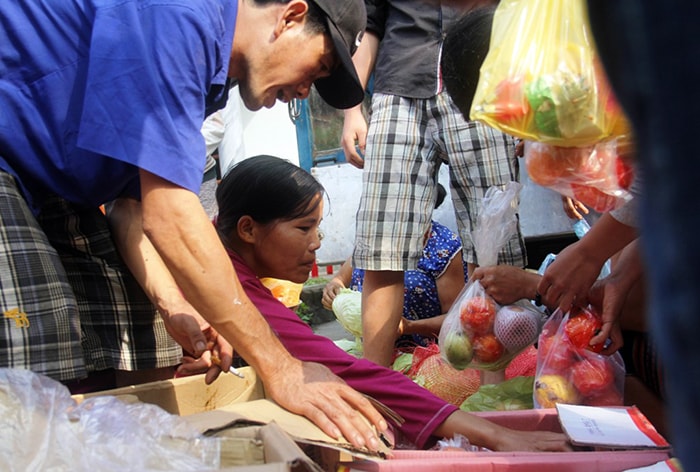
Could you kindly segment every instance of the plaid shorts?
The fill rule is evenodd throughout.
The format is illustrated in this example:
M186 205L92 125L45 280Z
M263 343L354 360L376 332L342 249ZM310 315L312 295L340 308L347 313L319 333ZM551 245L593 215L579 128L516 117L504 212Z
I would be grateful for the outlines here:
M172 366L181 361L182 350L167 333L159 315L118 255L113 244L105 216L96 208L84 209L56 197L48 198L37 218L31 213L12 176L0 170L0 291L3 316L0 328L0 367L24 368L64 381L84 378L89 372L107 369L134 370Z
M451 196L455 211L459 234L462 240L465 262L478 263L470 236L483 195L492 186L503 188L509 181L519 181L518 161L514 154L514 139L479 122L465 120L445 92L429 99L411 99L393 95L377 94L373 95L365 158L362 191L356 222L356 234L353 261L356 267L368 270L383 270L402 271L415 269L423 248L423 237L430 224L435 201L439 167L443 163L448 164ZM518 231L499 253L499 262L523 267L527 264L524 241L519 226Z

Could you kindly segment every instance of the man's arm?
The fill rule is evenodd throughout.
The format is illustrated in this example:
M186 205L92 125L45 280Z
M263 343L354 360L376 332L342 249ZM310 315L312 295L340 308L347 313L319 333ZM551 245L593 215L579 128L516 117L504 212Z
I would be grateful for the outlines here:
M605 261L620 250L637 237L637 229L617 221L610 213L605 213L591 228L589 232L583 237L563 250L546 270L537 288L547 306L553 306L561 308L564 313L568 311L574 303L580 306L585 306L588 299L588 292L598 276Z
M142 228L185 297L194 307L241 355L260 375L271 398L290 411L306 416L328 434L336 438L342 435L356 446L367 446L375 450L380 446L375 433L365 422L362 416L380 430L386 429L386 422L364 396L349 387L326 368L318 364L304 363L291 356L274 334L265 320L243 291L229 258L196 195L141 169L142 217ZM155 257L144 261L144 268L157 261Z
M189 364L189 368L197 367L199 372L207 371L206 382L211 384L222 371L218 366L212 365L210 353L215 353L227 368L231 363L233 350L230 344L212 328L185 298L157 252L143 231L142 223L141 203L135 200L124 198L107 205L107 215L115 243L124 261L162 317L169 334L190 354L205 352L195 365Z
M341 140L341 145L344 151L347 161L358 168L364 167L364 160L356 148L356 144L360 148L360 152L364 154L366 144L367 130L367 124L362 112L362 103L344 111L344 123ZM379 37L370 31L367 31L364 35L359 47L353 56L353 62L356 68L360 81L365 89L374 67L379 46Z

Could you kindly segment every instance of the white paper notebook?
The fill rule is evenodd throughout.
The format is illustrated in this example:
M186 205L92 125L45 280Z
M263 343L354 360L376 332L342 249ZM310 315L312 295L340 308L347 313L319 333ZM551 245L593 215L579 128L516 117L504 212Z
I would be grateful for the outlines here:
M658 433L654 427L636 406L626 407L597 407L561 404L557 404L556 407L562 428L574 445L625 449L648 448L670 448L669 443Z

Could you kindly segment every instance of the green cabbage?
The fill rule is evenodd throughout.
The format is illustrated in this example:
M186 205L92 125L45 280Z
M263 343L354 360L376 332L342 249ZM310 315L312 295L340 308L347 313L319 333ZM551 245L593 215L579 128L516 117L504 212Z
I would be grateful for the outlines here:
M361 292L351 290L351 289L344 288L339 291L332 303L332 310L342 327L352 334L358 340L362 337L361 303Z

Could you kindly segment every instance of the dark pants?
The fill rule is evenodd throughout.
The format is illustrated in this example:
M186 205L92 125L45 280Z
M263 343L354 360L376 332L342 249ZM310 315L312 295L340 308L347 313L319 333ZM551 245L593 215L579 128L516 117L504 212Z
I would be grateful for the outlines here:
M700 2L692 0L588 0L591 22L602 59L618 97L634 126L645 187L640 208L641 234L651 291L650 328L666 370L666 389L671 417L672 441L685 470L700 470L700 333L700 201L697 196L700 185L700 159L695 155L700 125L700 34L697 29L700 18Z

